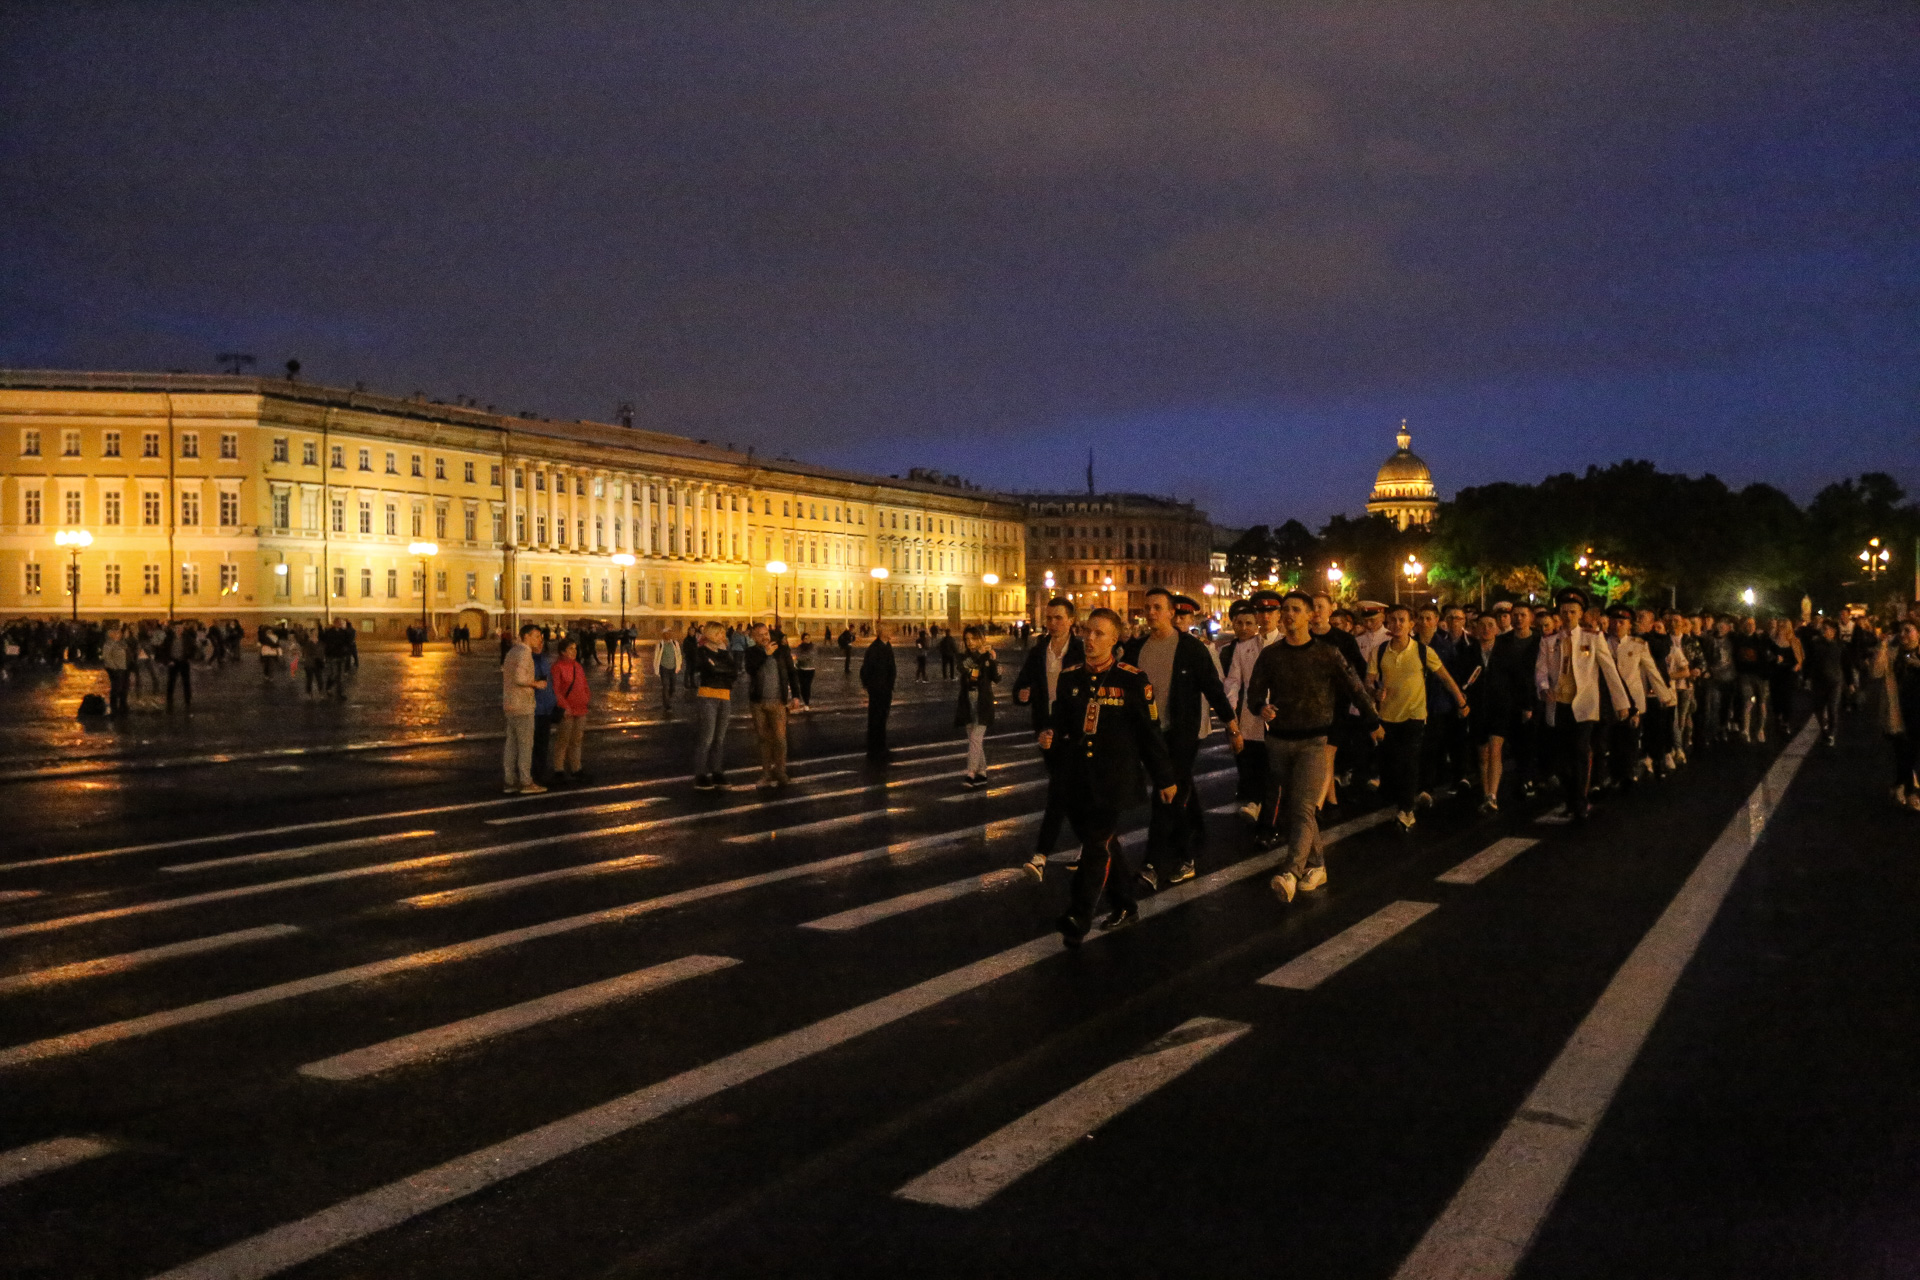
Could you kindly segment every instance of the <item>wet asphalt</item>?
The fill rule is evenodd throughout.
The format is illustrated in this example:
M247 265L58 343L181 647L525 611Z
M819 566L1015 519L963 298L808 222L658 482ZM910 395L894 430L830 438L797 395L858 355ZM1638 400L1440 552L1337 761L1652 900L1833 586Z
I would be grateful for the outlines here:
M1330 886L1282 906L1257 874L1220 882L1077 955L1055 950L859 1032L806 1050L461 1195L344 1237L285 1266L243 1248L286 1224L351 1218L366 1194L704 1068L1047 936L1068 875L1007 876L1030 849L1041 773L1013 715L995 727L993 790L964 795L948 685L903 686L890 768L861 760L858 696L834 667L793 731L794 787L765 807L751 790L692 792L683 722L603 728L587 739L592 788L502 797L493 739L341 751L395 733L395 718L302 731L315 752L149 768L144 746L78 771L10 742L17 768L56 771L0 782L6 833L0 910L0 1154L72 1136L98 1140L97 1155L0 1186L0 1274L148 1277L240 1245L253 1274L312 1276L1202 1275L1393 1276L1768 770L1782 743L1706 750L1674 777L1603 804L1587 828L1537 824L1544 800L1486 817L1444 801L1407 837L1375 822L1358 794L1327 821L1356 823L1329 852ZM1920 1275L1920 1038L1915 1035L1920 818L1886 801L1882 744L1858 719L1804 761L1519 1268L1525 1277ZM975 1209L914 1203L894 1191L1198 1016L1245 1024L1240 1037L1069 1143ZM693 956L738 962L344 1080L301 1072L336 1056ZM1398 901L1438 907L1308 991L1261 985L1258 979ZM437 677L457 691L441 724L407 711L401 731L487 733L489 661L476 656ZM975 890L835 931L805 924L972 877ZM1200 871L1229 872L1255 854L1237 817L1212 815ZM1474 885L1435 878L1504 837L1538 841ZM66 966L251 930L247 940L88 974ZM658 720L642 679L605 697L607 720ZM298 747L292 711L256 698L265 747ZM404 957L375 975L248 1002L234 998ZM752 734L740 723L732 735L733 784L751 784ZM1208 806L1231 799L1231 777L1201 783ZM1200 772L1231 767L1217 746Z

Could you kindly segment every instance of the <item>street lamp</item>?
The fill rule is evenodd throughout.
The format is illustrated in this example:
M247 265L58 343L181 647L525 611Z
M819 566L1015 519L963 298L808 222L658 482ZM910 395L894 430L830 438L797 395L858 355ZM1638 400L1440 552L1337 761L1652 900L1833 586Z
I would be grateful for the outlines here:
M882 600L883 584L890 576L890 571L886 566L876 565L869 570L870 576L874 583L875 595L875 635L877 639L882 616Z
M1111 598L1113 589L1113 576L1109 573L1104 576L1103 581L1104 592L1106 597L1106 607L1111 610L1112 602Z
M982 581L987 590L989 605L989 617L988 630L990 635L992 630L995 612L995 601L993 588L997 587L1000 580L997 574L989 572L982 575Z
M1406 580L1409 592L1411 592L1414 582L1425 569L1410 552L1405 563L1401 565L1401 573ZM1395 583L1395 603L1400 603L1399 582Z
M431 587L430 572L430 559L439 553L437 543L416 541L409 544L410 554L420 557L422 562L422 595L421 626L423 642L428 629L428 603Z
M627 570L636 563L636 558L630 553L617 553L611 557L612 561L621 567L621 636L620 640L622 656L626 656L630 649L625 633L627 628L627 609L628 593Z
M67 548L71 557L68 578L68 587L72 605L72 620L77 623L77 606L80 584L78 561L81 550L93 543L93 537L88 530L57 530L54 539L57 546Z
M1740 598L1746 606L1751 607L1755 605L1757 600L1757 595L1754 588L1748 587L1741 592Z
M1860 552L1858 557L1867 570L1870 582L1877 580L1877 576L1890 565L1890 551L1881 546L1881 541L1877 536L1869 540L1868 547Z
M1340 583L1344 580L1344 573L1336 562L1335 562L1330 564L1326 572L1326 577L1330 590L1337 591Z
M781 629L779 609L780 603L780 578L789 570L786 562L779 560L771 560L765 565L766 570L774 579L774 603L775 611L774 628L777 633Z

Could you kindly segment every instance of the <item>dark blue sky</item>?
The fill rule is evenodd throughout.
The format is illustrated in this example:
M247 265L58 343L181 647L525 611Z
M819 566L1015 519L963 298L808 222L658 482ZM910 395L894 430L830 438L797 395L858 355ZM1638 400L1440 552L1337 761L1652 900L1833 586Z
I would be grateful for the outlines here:
M211 370L216 351L252 350L267 371L296 354L313 380L604 419L627 397L659 428L885 473L926 464L999 487L1077 487L1092 443L1102 484L1196 497L1223 523L1356 512L1403 416L1444 490L1640 456L1674 469L1776 483L1803 500L1829 479L1880 468L1919 491L1920 27L1912 5L1080 3L534 4L142 3L0 7L0 366Z

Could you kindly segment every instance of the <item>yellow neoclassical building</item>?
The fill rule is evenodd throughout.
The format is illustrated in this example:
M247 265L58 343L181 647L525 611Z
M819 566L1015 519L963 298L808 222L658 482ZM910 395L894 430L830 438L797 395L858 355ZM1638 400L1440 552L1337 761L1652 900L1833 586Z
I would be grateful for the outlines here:
M883 617L904 624L1018 618L1025 610L1022 507L924 472L903 480L836 471L621 425L508 416L455 405L255 377L0 371L0 616L64 616L258 621L347 617L369 635L395 636L425 615L438 635L463 622L478 636L521 622L618 621L622 614L646 636L666 624L779 616L790 631L822 632ZM69 595L71 543L61 532L91 537L78 554L78 600Z

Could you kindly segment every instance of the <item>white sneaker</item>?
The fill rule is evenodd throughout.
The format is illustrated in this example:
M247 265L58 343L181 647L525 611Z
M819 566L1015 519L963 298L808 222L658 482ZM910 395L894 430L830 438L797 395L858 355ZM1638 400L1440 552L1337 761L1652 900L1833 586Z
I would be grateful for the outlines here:
M1270 881L1270 887L1277 896L1284 902L1291 902L1295 894L1297 885L1296 879L1291 872L1284 871L1275 875Z
M1297 886L1299 892L1310 892L1322 888L1327 882L1328 877L1324 866L1309 866L1306 870L1304 876L1299 878Z

